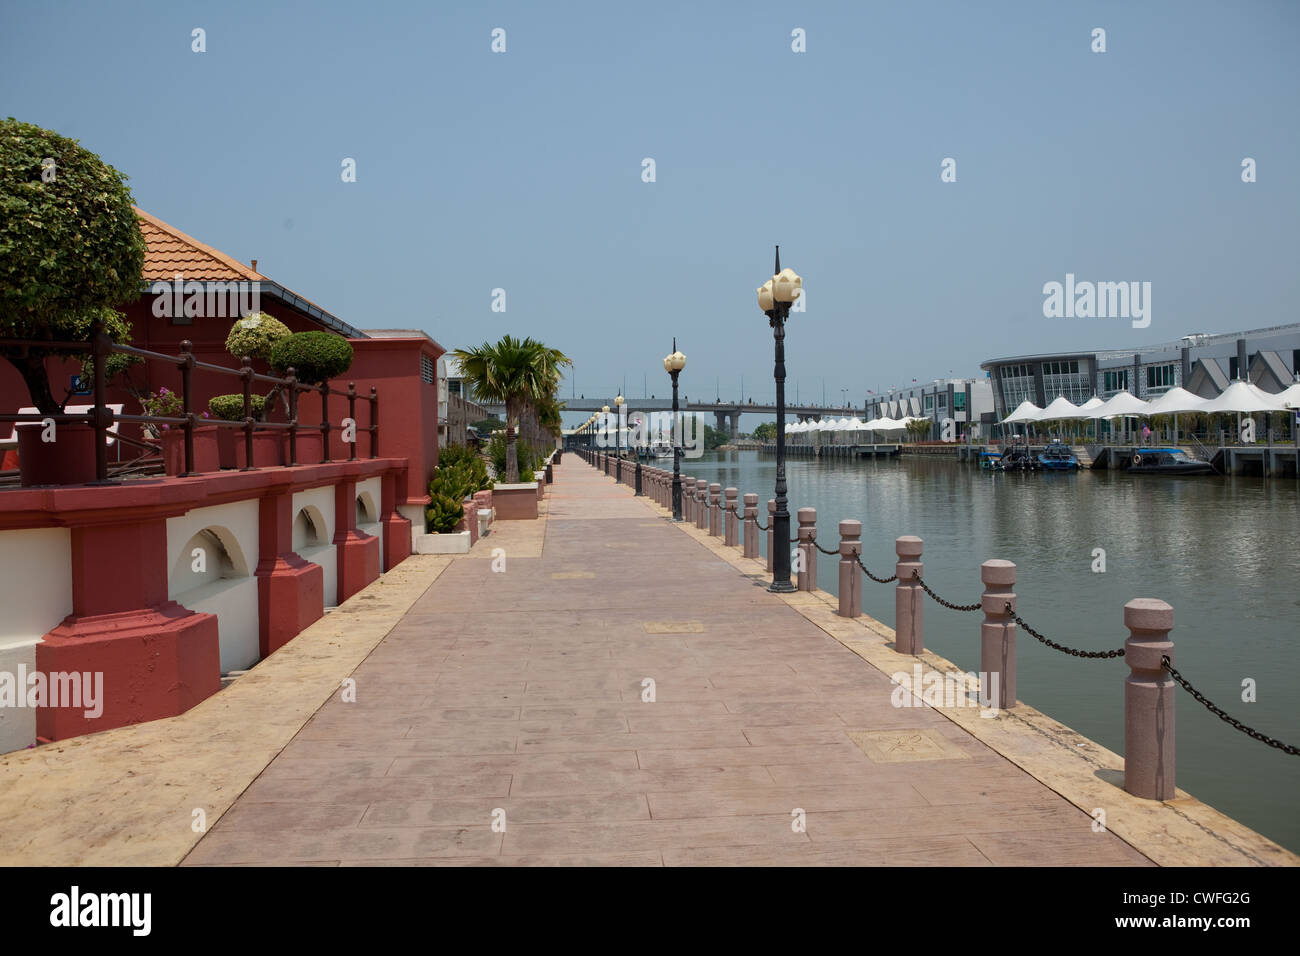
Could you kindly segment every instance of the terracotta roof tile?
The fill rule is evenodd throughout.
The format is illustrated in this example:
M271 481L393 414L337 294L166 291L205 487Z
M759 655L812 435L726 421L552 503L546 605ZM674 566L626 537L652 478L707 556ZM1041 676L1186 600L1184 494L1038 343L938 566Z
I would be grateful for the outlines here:
M201 242L136 207L136 212L147 247L143 272L144 281L151 282L160 280L171 281L179 272L185 280L256 280L264 278L248 266Z

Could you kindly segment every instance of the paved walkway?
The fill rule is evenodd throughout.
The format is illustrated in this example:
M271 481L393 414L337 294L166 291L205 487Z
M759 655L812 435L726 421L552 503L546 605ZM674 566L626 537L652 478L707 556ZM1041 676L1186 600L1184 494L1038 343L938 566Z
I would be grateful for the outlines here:
M567 456L540 522L511 522L447 568L355 672L356 702L331 697L185 859L188 864L936 864L1148 864L1149 860L1111 833L1094 833L1088 816L933 709L891 707L889 678L737 568L574 456ZM505 571L493 571L492 547L504 549ZM647 678L654 681L654 702L643 700Z

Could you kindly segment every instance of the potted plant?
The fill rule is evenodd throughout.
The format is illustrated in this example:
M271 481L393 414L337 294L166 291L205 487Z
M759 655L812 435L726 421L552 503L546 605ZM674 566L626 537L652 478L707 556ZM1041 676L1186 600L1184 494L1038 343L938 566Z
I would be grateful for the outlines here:
M253 467L280 466L283 462L284 432L280 430L265 429L253 431ZM244 429L218 426L217 438L222 468L244 469L248 464ZM223 421L244 422L244 397L242 393L216 396L209 401L209 411L212 417ZM253 393L250 397L250 408L254 421L264 421L267 407L267 398Z
M285 376L292 367L298 382L306 385L318 386L345 373L351 365L353 358L353 349L347 339L333 333L318 331L291 333L273 344L268 361L277 375ZM297 435L297 458L299 463L318 463L324 459L323 433L301 423L319 419L319 403L313 411L307 411L305 404L309 399L305 393L298 398L298 417L300 425Z
M0 120L0 192L5 210L0 227L0 339L88 341L95 327L117 343L129 340L129 323L111 307L139 298L145 246L124 176L73 140L12 118ZM38 423L17 426L20 464L24 483L76 483L95 479L94 429L88 424L58 424L53 432ZM59 349L28 345L0 345L0 357L11 364L25 381L33 405L45 416L61 414L66 400L55 399L46 367L47 358L67 354Z

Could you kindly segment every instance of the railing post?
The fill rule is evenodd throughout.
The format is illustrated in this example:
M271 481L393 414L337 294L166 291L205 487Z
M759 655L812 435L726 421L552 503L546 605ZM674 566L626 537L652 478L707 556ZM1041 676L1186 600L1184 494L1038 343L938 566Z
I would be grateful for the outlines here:
M757 521L757 503L758 497L756 493L745 493L744 498L744 541L743 556L747 558L757 558L759 554L758 526Z
M734 547L740 542L738 533L740 520L737 516L738 496L738 489L730 487L724 490L724 500L723 515L725 532L724 537L724 545Z
M321 398L321 410L322 420L321 424L322 440L322 458L321 463L327 463L331 461L330 452L330 433L331 427L328 415L328 402L329 390L328 383L322 383L319 387Z
M289 466L297 466L298 399L299 395L295 369L289 366L286 370L285 384L288 390L289 418Z
M981 601L984 619L981 625L981 705L1004 710L1014 707L1016 699L1016 626L1005 606L1010 603L1010 613L1015 611L1016 596L1013 590L1016 578L1016 565L1008 561L994 559L981 564L981 579L985 586Z
M708 482L704 479L696 479L696 497L695 504L696 528L708 531L709 518L708 503Z
M797 589L801 591L809 591L816 590L817 572L817 551L814 543L816 535L816 508L804 507L797 510L798 527L797 534L801 565L798 575Z
M723 532L722 525L721 494L721 483L711 483L707 486L709 510L708 529L710 536L722 536Z
M370 421L370 459L378 458L379 453L379 400L376 387L372 385L370 391L370 408L371 412Z
M694 519L692 506L694 497L694 479L684 474L681 475L682 499L682 515L683 523L693 523Z
M1133 599L1124 606L1123 621L1130 634L1125 643L1125 662L1132 672L1125 678L1125 707L1124 790L1141 798L1167 800L1175 798L1175 682L1162 665L1162 657L1168 656L1173 661L1174 645L1169 635L1174 623L1172 606L1163 601L1152 599Z
M184 471L182 476L189 476L193 474L194 450L194 420L191 414L192 396L192 372L195 362L192 352L192 342L187 339L180 342L181 356L180 370L182 377L182 390L183 412L186 418L184 426Z
M102 319L96 314L91 323L91 338L93 361L92 391L94 404L92 425L94 429L96 482L106 482L108 465L106 433L113 415L106 407L106 367L111 339L103 328ZM17 436L16 424L13 428L13 435Z
M355 409L356 405L356 393L355 382L350 381L347 394L349 411L348 415L353 424L353 438L350 444L350 453L347 460L351 461L356 460L356 456L357 436L356 437L357 426Z
M775 499L769 499L768 503L767 528L766 535L767 539L766 570L769 572L773 571L774 549L775 548L774 521L776 506ZM786 546L783 542L782 546Z
M843 617L855 618L861 616L861 600L862 578L857 561L861 551L861 522L857 520L847 519L839 523L840 544L839 579L838 591L839 601L838 614Z
M913 573L924 576L923 563L921 559L923 543L921 538L914 536L901 536L896 539L896 552L898 559L896 566L896 582L895 649L898 654L920 655L924 649L923 630L923 615L925 596L922 587L914 580Z
M251 358L245 355L241 360L241 373L243 384L244 441L246 462L244 470L254 470L253 431L253 424L251 396L253 371Z

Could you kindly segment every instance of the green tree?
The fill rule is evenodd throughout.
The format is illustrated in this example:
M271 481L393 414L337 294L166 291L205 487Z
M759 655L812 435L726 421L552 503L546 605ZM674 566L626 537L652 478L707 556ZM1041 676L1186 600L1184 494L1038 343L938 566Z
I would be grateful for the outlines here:
M776 422L767 422L759 425L753 430L752 437L757 440L762 441L775 441L777 436Z
M467 349L457 349L454 354L460 363L463 374L479 401L503 403L506 407L506 435L505 478L507 483L519 482L519 470L516 429L525 410L531 410L537 403L554 398L560 367L572 365L571 360L560 352L530 338L518 339L506 334L497 342Z
M0 122L0 337L35 340L87 340L97 318L113 341L126 341L130 326L112 307L140 297L145 246L125 176L74 141L45 129L9 118ZM36 346L0 347L0 355L21 373L35 406L44 414L58 414L64 404L53 397L44 360L60 350Z

